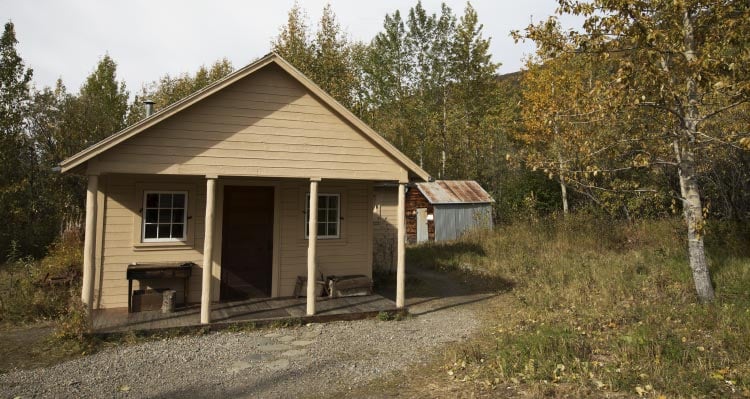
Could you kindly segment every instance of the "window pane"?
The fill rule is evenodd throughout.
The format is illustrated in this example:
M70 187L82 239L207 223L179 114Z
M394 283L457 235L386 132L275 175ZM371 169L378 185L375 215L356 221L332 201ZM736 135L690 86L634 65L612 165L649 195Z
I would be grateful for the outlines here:
M336 196L330 196L329 198L328 207L334 209L338 208L338 197Z
M182 209L174 209L172 212L172 222L177 223L183 223L184 221L184 210Z
M158 238L170 238L170 225L168 224L159 224L158 231Z
M330 197L323 195L322 195L317 198L319 198L318 201L319 201L318 206L319 210L321 208L327 208L328 206L328 198Z
M171 216L172 210L170 209L159 209L159 222L162 223L167 223L171 222L172 218L172 214Z
M146 197L146 207L149 208L154 208L158 207L158 205L159 195L155 193L148 193Z
M149 239L157 238L157 225L155 224L146 224L145 227L144 238Z
M327 214L326 210L322 209L319 209L317 218L319 222L323 221L323 222L327 220Z
M330 222L335 223L337 220L337 212L334 210L329 210L328 213L327 221Z
M173 197L173 208L184 208L185 206L185 194L174 194Z
M148 209L146 210L145 219L145 223L156 223L158 220L158 210L156 209Z
M322 222L319 222L317 226L318 232L318 236L325 236L327 235L326 228L326 223Z
M172 194L160 194L159 197L159 207L162 208L171 208L172 206Z
M334 236L334 237L338 235L337 228L337 224L328 224L328 229L327 234L330 236Z
M183 236L183 224L173 224L172 227L172 238L182 238Z

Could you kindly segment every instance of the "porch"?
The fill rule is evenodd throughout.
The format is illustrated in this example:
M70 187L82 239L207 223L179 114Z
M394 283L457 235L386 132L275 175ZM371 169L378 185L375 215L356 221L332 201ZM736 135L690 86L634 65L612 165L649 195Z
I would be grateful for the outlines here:
M307 315L306 309L307 303L305 298L260 298L212 304L209 328L223 328L238 323L253 323L257 325L265 325L273 323L296 322L323 322L341 320L353 320L376 316L381 312L395 313L399 310L394 302L382 296L376 294L366 296L331 298L316 298L316 315ZM159 311L128 313L126 309L119 308L94 310L92 314L93 332L99 334L107 334L134 331L152 331L186 328L198 328L207 326L201 320L201 304L195 304L171 313L164 314Z

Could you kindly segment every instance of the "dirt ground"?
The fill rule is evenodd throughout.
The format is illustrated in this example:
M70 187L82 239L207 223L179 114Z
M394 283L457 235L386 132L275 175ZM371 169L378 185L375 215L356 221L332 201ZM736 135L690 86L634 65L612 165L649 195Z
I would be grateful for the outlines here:
M59 343L53 340L54 325L50 323L38 323L33 325L21 326L0 326L0 374L15 369L31 369L53 365L80 355L76 352L71 353L70 348L61 347Z

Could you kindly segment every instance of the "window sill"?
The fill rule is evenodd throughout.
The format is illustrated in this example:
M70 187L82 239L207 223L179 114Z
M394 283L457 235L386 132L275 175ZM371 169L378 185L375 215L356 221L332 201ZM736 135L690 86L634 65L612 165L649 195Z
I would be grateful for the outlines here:
M164 241L160 242L138 242L133 245L133 249L136 251L161 250L188 250L193 249L193 243L185 241Z

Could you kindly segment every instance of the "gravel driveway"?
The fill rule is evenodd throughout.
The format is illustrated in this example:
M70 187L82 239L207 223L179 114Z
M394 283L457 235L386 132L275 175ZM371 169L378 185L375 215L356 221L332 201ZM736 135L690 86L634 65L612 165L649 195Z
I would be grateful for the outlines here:
M188 336L114 348L47 368L12 372L0 375L0 389L3 397L229 397L294 397L331 394L382 376L427 359L443 344L464 339L476 331L479 325L470 304L483 299L488 295L462 295L454 293L449 297L429 300L413 298L411 310L416 316L403 321L366 320L307 325L303 327L235 333L220 332L202 336Z

